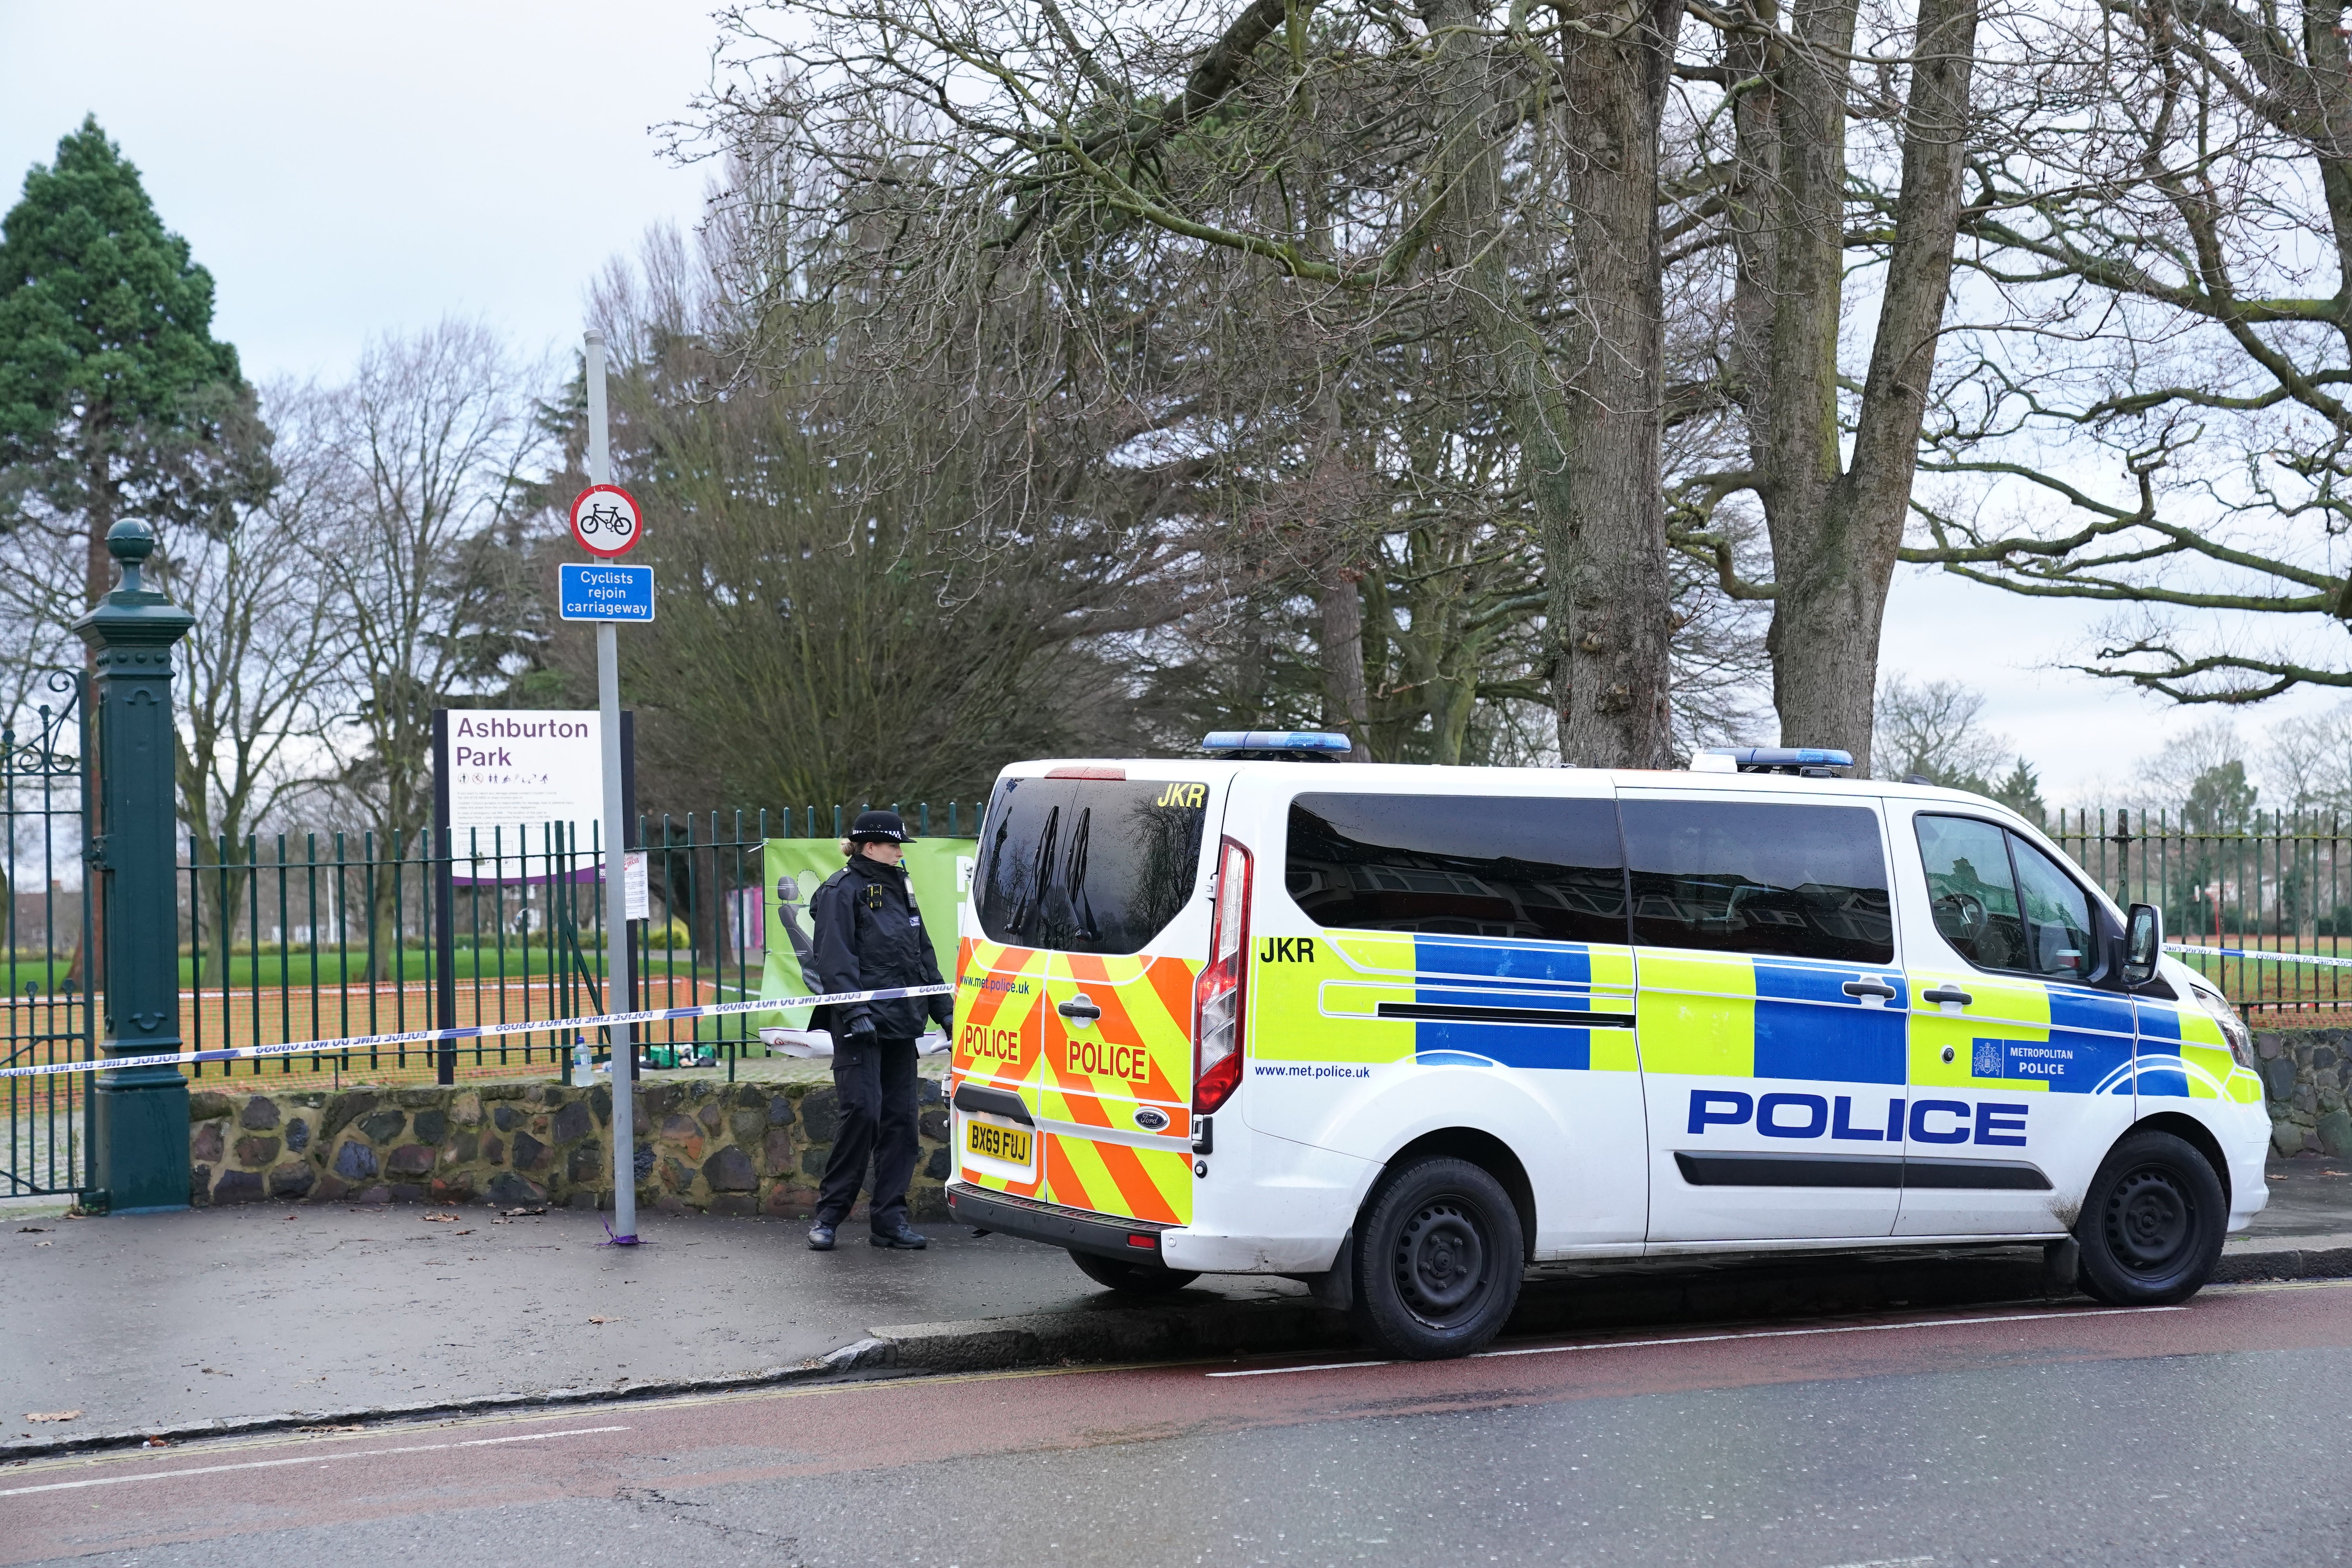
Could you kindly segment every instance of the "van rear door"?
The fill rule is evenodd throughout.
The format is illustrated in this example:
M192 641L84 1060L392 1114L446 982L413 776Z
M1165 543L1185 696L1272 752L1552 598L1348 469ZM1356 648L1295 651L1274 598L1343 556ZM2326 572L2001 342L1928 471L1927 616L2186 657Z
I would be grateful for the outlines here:
M1106 763L1002 777L985 819L960 958L953 1079L975 1087L955 1113L958 1175L975 1186L1108 1216L1171 1226L1189 1223L1192 1208L1192 988L1208 953L1207 864L1229 768L1153 763L1150 778Z

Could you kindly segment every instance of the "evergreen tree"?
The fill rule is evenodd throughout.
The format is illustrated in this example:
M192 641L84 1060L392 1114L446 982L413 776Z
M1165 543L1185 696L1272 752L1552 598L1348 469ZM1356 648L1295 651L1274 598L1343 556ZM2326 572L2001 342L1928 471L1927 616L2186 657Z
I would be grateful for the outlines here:
M1999 784L1985 792L2038 826L2046 826L2048 808L2041 795L2037 772L2021 755L2011 773Z
M2206 769L2193 781L2182 809L2183 821L2190 831L2198 833L2234 833L2246 831L2252 823L2258 789L2249 782L2242 761L2231 760Z
M21 199L0 224L0 528L36 521L75 529L86 537L85 594L93 605L111 582L104 535L117 520L133 516L158 524L209 521L236 503L256 500L268 489L268 440L233 347L211 336L215 286L183 238L165 230L137 174L92 117L59 142L54 164L29 169Z

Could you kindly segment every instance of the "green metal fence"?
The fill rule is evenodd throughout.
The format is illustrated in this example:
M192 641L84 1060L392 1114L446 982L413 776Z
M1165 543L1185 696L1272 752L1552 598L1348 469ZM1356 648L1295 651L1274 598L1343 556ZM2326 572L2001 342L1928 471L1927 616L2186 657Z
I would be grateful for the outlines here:
M608 1003L599 836L575 840L555 825L453 830L443 843L428 832L280 834L238 843L190 841L181 873L183 1039L196 1051L734 1001L760 994L768 896L760 853L767 838L836 837L863 805L639 816L629 849L645 854L649 918L633 922L632 973ZM609 1042L551 1030L457 1042L299 1053L191 1066L194 1079L315 1074L383 1080L429 1075L440 1082L533 1068L568 1073L576 1045L604 1059ZM643 1026L637 1039L649 1066L723 1065L732 1077L740 1057L759 1047L752 1014ZM961 837L976 832L980 802L900 806L915 833ZM449 880L448 921L435 919L438 882Z
M89 752L86 679L80 671L54 671L45 678L25 727L0 731L0 881L5 881L6 952L0 963L5 1029L0 1029L0 1066L32 1067L94 1059L94 926L80 884L88 856L89 780L83 764ZM86 1185L93 1126L87 1073L0 1079L0 1197L77 1192Z
M2049 829L2055 841L2120 903L2147 902L2162 910L2168 941L2281 957L2181 956L2218 981L2233 1002L2243 1010L2284 1015L2352 1008L2352 968L2288 961L2287 954L2352 960L2352 832L2336 815L2253 813L2241 829L2220 829L2163 813L2121 809L2060 812Z

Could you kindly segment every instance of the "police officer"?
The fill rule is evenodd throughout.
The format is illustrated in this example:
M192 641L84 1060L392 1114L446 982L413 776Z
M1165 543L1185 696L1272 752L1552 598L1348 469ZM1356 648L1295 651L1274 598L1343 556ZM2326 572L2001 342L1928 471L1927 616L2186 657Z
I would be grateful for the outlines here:
M837 1226L852 1210L870 1157L874 1166L870 1219L874 1247L921 1249L928 1240L908 1224L907 1194L919 1151L916 1098L916 1041L927 1016L947 1029L952 1023L952 998L943 995L843 1005L824 1009L812 1026L829 1028L835 1040L833 1068L843 1120L824 1175L808 1241L812 1249L831 1250ZM936 956L900 861L908 837L900 816L887 810L861 813L842 846L848 863L818 889L809 903L814 929L814 984L820 994L942 984Z

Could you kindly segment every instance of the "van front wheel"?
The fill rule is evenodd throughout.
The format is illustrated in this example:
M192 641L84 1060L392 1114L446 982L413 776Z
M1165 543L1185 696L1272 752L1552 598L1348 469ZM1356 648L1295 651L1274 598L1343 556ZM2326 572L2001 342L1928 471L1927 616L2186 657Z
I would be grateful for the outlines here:
M1068 1254L1080 1270L1097 1284L1113 1290L1137 1295L1165 1295L1186 1288L1198 1278L1198 1272L1179 1270L1156 1264L1126 1261L1073 1249Z
M1420 1360L1465 1356L1485 1346L1499 1332L1515 1305L1522 1277L1524 1240L1517 1209L1499 1183L1485 1169L1458 1158L1430 1158L1413 1162L1391 1174L1370 1200L1353 1235L1351 1322L1369 1343L1401 1358Z
M2081 1252L2081 1284L2094 1298L2116 1306L2169 1305L2189 1299L2210 1279L2223 1243L2227 1205L2218 1176L2204 1156L2185 1141L2164 1131L2149 1131L2128 1135L2106 1157L2090 1184L2075 1230Z

